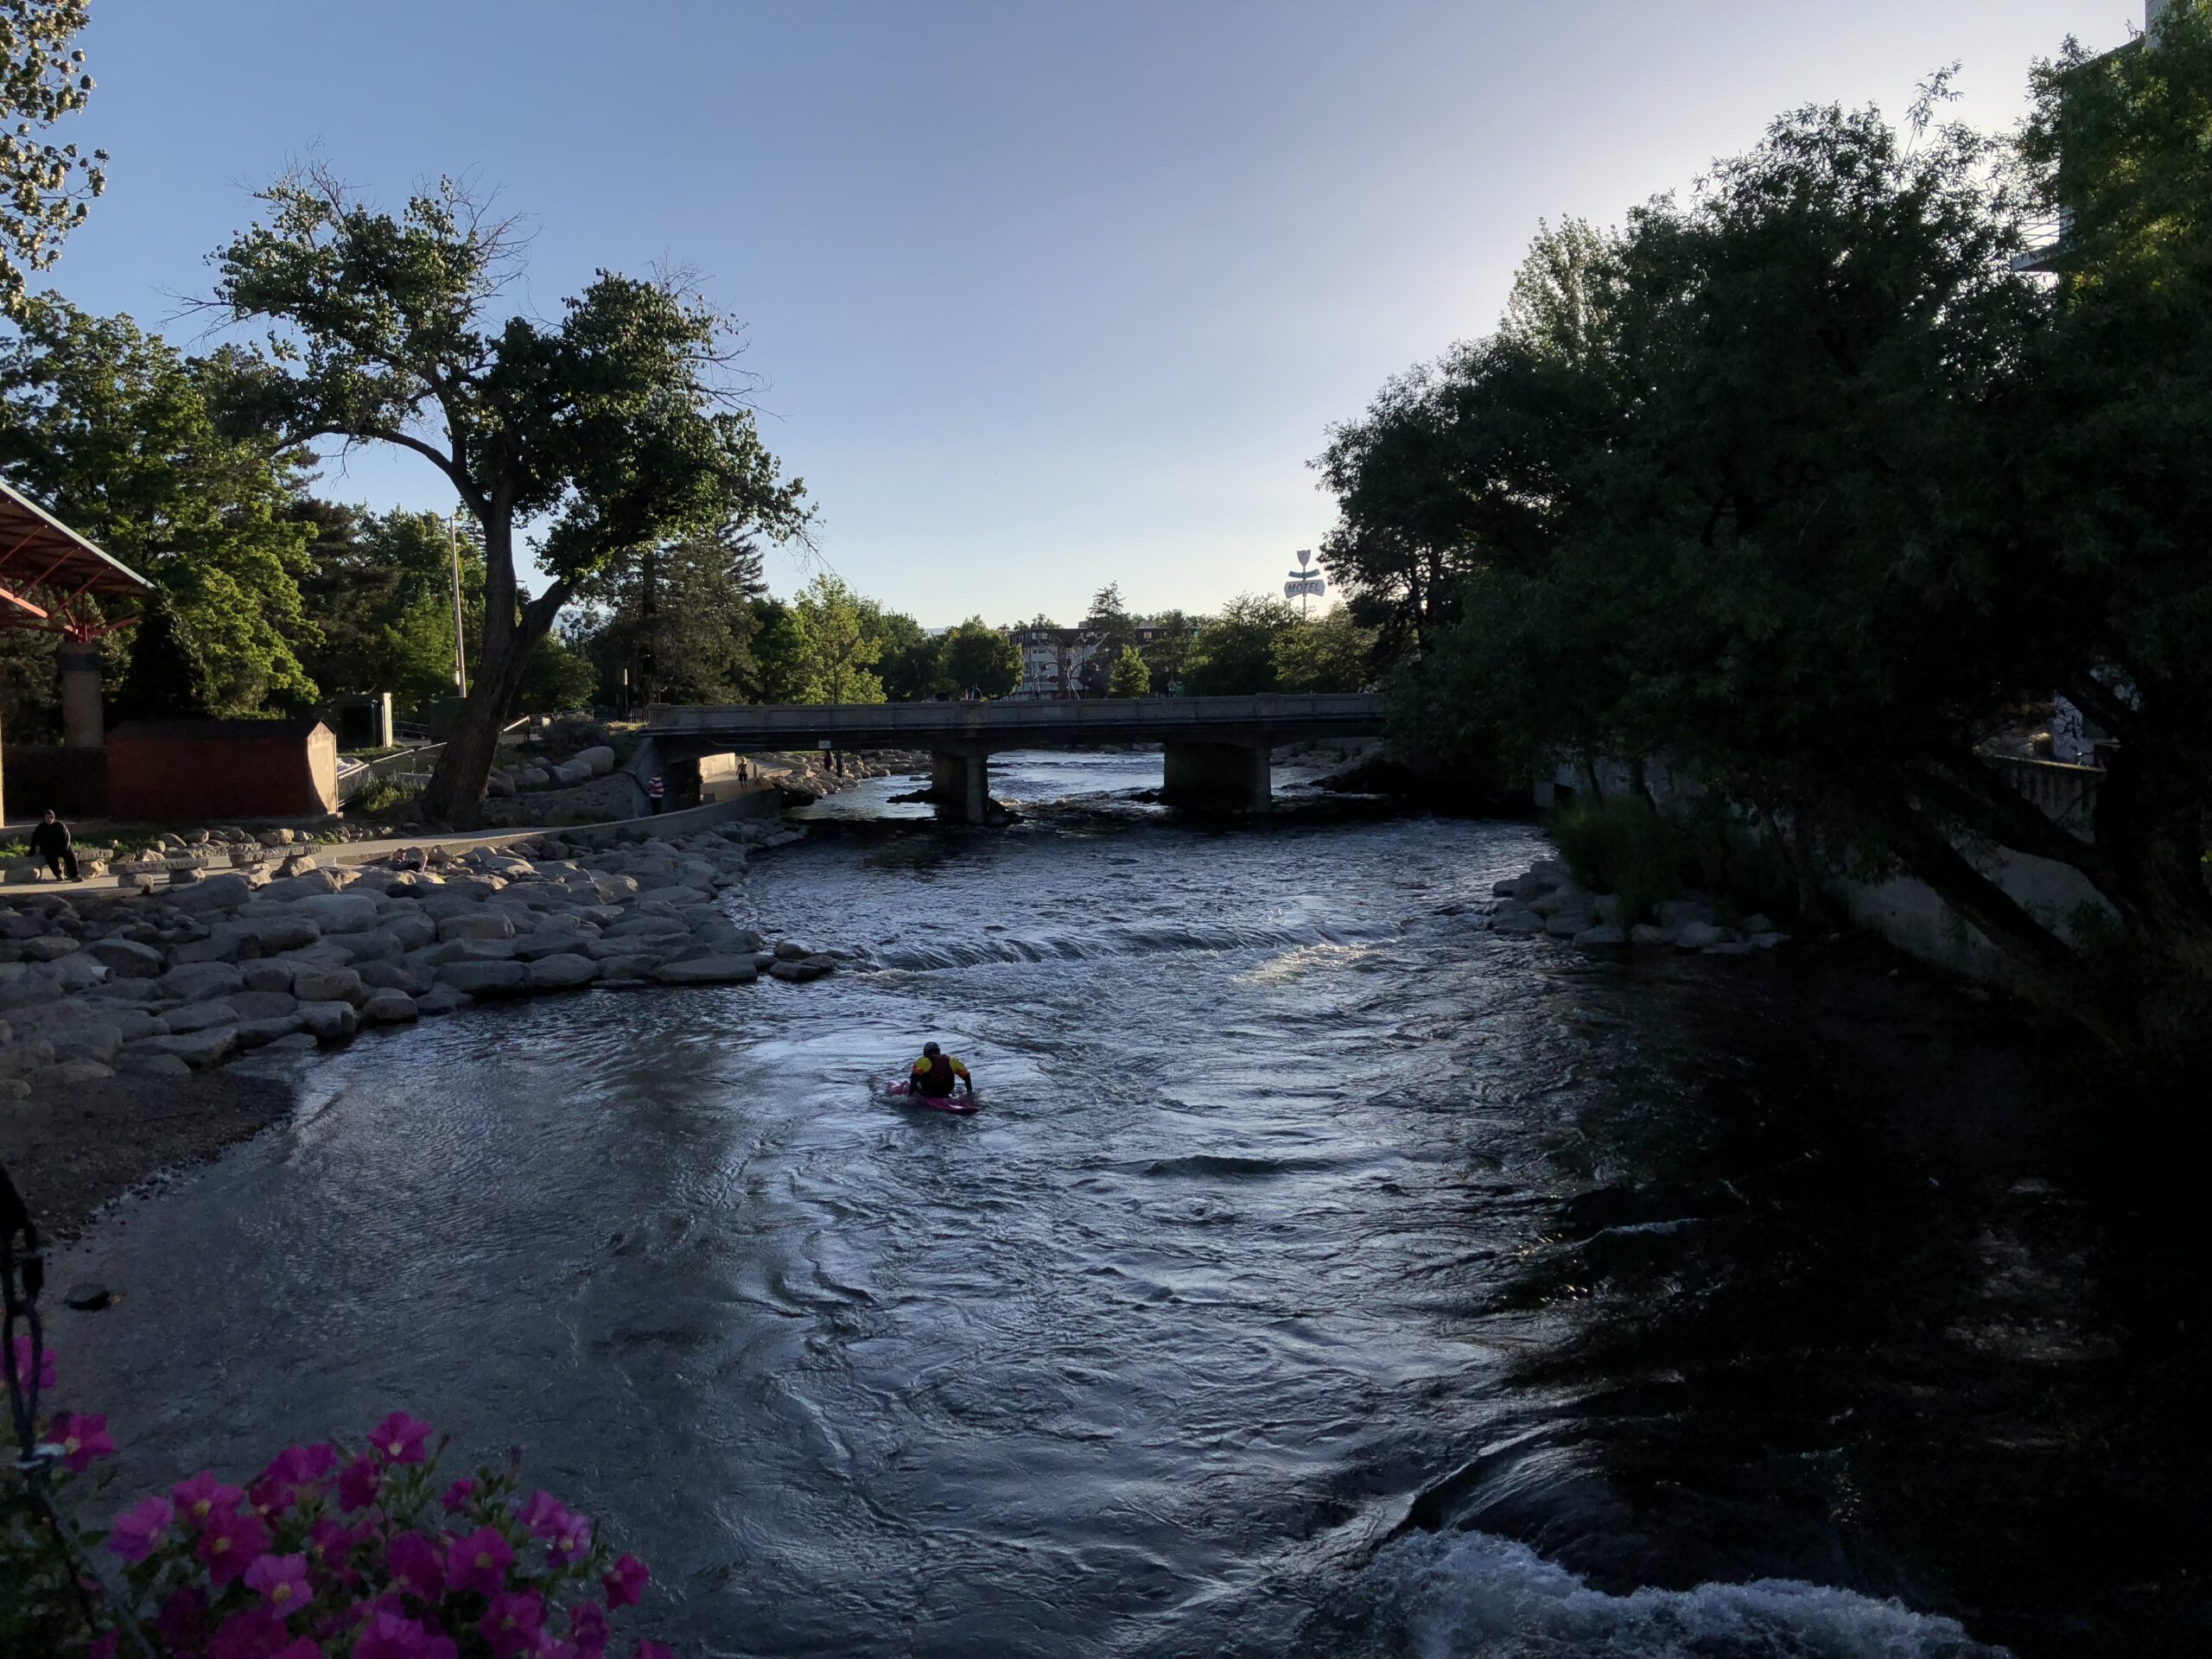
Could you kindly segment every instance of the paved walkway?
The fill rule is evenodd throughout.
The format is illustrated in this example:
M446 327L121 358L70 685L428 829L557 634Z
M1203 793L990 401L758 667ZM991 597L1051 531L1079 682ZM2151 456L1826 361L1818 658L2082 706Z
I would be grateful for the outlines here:
M683 835L734 818L779 817L781 799L772 784L742 785L734 797L671 813L584 825L520 826L483 831L384 838L343 842L305 842L269 849L272 861L294 852L310 853L321 864L356 865L376 861L408 849L442 849L452 854L485 847L496 849L549 836L594 842L610 842L626 830L659 836ZM0 901L57 894L113 892L133 878L104 875L73 882L46 880L0 886ZM213 866L206 872L210 875L229 873L225 867Z

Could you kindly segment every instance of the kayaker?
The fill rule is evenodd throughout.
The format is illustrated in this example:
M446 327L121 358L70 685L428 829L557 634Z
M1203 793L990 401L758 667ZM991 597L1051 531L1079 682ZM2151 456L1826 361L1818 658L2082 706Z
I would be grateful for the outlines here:
M954 1092L957 1084L964 1085L965 1093L973 1097L973 1079L962 1060L944 1053L938 1042L925 1042L922 1056L912 1063L910 1088L914 1094L929 1098L949 1098Z

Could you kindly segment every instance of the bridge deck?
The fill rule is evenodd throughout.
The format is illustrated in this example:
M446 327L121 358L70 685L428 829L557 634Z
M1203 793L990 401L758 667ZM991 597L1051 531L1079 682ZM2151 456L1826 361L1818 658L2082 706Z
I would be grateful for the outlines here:
M1014 749L1146 742L1272 746L1323 738L1378 734L1384 722L1381 700L1370 693L1236 696L789 705L656 706L648 712L648 734L668 748L753 751L814 747L825 740L842 749L925 748L979 753Z

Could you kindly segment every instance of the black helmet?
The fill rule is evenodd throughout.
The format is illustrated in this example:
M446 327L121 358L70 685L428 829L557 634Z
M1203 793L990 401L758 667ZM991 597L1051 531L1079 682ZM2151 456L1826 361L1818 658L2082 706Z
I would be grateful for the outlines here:
M923 1052L925 1057L933 1058L938 1055L941 1051L938 1044L934 1041L930 1041L925 1043Z

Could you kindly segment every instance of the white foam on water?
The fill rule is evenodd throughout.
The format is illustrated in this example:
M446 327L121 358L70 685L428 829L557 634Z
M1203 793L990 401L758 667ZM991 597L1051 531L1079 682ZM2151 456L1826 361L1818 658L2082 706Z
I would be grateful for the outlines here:
M1379 1553L1363 1574L1375 1598L1374 1615L1421 1659L2005 1659L2007 1649L1977 1643L1952 1619L1913 1612L1897 1603L1793 1580L1769 1580L1740 1584L1708 1583L1681 1592L1645 1588L1624 1596L1609 1595L1518 1543L1474 1531L1404 1536Z

